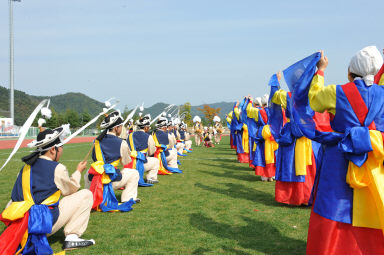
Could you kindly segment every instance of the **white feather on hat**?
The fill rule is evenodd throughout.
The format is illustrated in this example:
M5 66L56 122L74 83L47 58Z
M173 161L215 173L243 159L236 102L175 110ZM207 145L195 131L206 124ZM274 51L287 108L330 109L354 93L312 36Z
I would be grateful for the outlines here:
M51 118L52 114L51 110L47 107L43 107L42 109L41 107L41 115L46 118L49 119Z
M196 122L201 122L201 118L199 116L195 116L193 119L194 124Z
M214 115L213 121L216 122L220 122L221 121L220 117L216 115L215 117Z

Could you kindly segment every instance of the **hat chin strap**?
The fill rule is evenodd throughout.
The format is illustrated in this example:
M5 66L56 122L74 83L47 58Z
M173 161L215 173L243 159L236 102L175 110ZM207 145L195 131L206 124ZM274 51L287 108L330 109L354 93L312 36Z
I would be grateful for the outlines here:
M58 147L54 146L55 148L55 153L56 151L55 156L55 157L54 161L57 162L57 161Z

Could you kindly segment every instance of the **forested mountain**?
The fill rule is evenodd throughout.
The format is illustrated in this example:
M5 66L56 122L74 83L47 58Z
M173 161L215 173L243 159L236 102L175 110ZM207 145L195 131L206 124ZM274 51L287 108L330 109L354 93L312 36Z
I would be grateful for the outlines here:
M51 99L50 107L53 111L54 116L52 117L58 120L53 121L52 125L61 125L61 124L74 119L78 119L78 125L81 125L85 121L89 120L90 116L94 116L100 112L104 106L104 104L81 93L69 93L49 97L29 95L23 91L15 90L15 125L22 125L40 101L47 98ZM9 89L0 86L0 116L9 117ZM156 103L149 107L145 107L144 114L150 113L153 118L162 112L169 104L163 103ZM222 119L233 107L233 103L223 102L208 104L210 107L217 108L221 108L219 115ZM191 106L191 116L199 115L200 117L204 118L204 114L197 108L203 108L203 104L198 106ZM76 127L77 125L72 122L71 126Z
M17 90L14 91L15 105L15 125L22 125L38 104L42 100L47 98L51 99L50 107L54 109L58 113L64 113L68 110L72 110L76 111L80 115L84 112L86 112L93 116L100 112L104 105L100 102L89 97L81 93L66 93L66 94L49 97L39 96L35 96L29 95L24 92ZM0 86L0 116L9 117L9 89Z

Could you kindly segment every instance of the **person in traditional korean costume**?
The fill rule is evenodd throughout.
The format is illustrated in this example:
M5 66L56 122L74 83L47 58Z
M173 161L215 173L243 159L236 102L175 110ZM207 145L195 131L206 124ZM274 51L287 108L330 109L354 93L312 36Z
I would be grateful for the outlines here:
M84 175L85 187L91 190L94 196L94 200L93 209L104 212L113 211L130 211L133 204L141 201L138 197L138 183L140 177L138 171L127 167L131 160L131 152L126 141L119 138L122 130L122 125L124 121L119 111L114 111L106 116L99 127L104 130L94 141L94 147L92 151L92 158L94 162L88 172ZM121 196L121 204L118 204L114 191L118 189L123 189ZM120 164L124 167L121 171L117 168Z
M223 126L220 122L221 120L219 116L215 116L213 120L214 122L214 127L215 135L214 133L215 142L216 144L220 144L223 132L224 132L224 130Z
M212 134L209 129L208 127L204 127L203 138L205 148L206 147L214 147L214 145L212 141Z
M160 165L158 174L165 175L175 173L183 173L179 168L178 170L177 157L177 152L174 147L176 141L172 135L168 133L167 127L168 121L166 117L160 117L156 124L156 129L152 135L154 139L156 148L155 157L159 159Z
M235 130L233 124L232 126L233 110L226 115L226 118L227 126L230 131L230 148L232 149L236 149L236 141L234 137L235 133Z
M152 135L150 133L149 135L151 116L148 114L136 121L137 131L135 131L128 136L127 141L129 147L131 151L131 157L132 161L128 164L127 168L136 168L139 172L140 175L139 186L150 186L147 184L155 184L159 182L157 176L159 168L159 159L154 157L156 150L155 142ZM144 179L144 172L146 172L146 182Z
M276 76L274 84L271 84L271 102L277 106L279 112L281 112L280 106L284 109L287 121L284 125L283 114L277 114L281 118L280 122L282 126L276 128L280 132L275 136L279 146L276 159L276 173L275 200L278 202L293 205L307 205L309 201L316 173L315 152L319 149L319 144L305 137L296 124L292 116L291 93L280 89L280 83L282 75L280 71ZM278 116L270 116L273 118Z
M236 146L236 150L238 161L241 163L249 163L249 144L248 127L246 121L246 114L245 109L247 103L245 99L240 102L236 103L233 109L233 114L231 123L231 127L234 131L234 139Z
M201 118L199 116L195 116L193 119L194 124L193 129L194 134L195 138L195 142L196 146L200 146L200 145L202 141L203 125L201 123Z
M184 153L185 147L185 143L182 141L181 141L179 129L180 119L176 118L171 123L171 130L169 130L171 135L174 137L175 147L179 156L186 156Z
M180 142L184 143L185 144L185 148L186 152L192 152L191 148L192 144L192 141L190 140L190 136L187 130L187 125L183 122L182 121L179 125L179 132L178 130L180 137Z
M80 186L81 174L87 165L85 160L78 164L75 172L70 177L66 167L59 162L64 149L61 144L64 139L65 130L70 128L65 125L60 128L43 130L37 135L37 139L28 146L37 150L31 154L23 158L25 164L19 173L13 188L10 202L5 210L1 213L0 219L8 226L0 237L0 254L20 254L54 254L48 242L47 235L54 234L63 227L65 238L63 246L64 251L94 245L94 240L85 240L80 238L87 228L93 201L92 193L88 189L79 190Z
M384 87L375 84L375 76L383 63L383 58L375 46L369 46L359 51L351 59L348 70L349 83L342 85L334 85L324 86L324 73L329 61L322 51L320 59L317 64L318 70L313 77L308 89L301 90L303 94L307 93L310 107L315 111L320 112L327 110L330 114L330 123L334 132L329 133L330 139L323 139L322 153L314 190L315 198L309 224L307 247L307 254L384 254L384 169L383 165L384 155L383 141L384 121Z
M261 181L272 181L275 175L276 165L276 157L275 153L278 148L278 144L276 142L273 138L270 128L268 124L268 114L266 110L268 100L266 97L262 98L257 98L255 107L253 104L253 100L250 96L246 107L246 111L248 119L252 119L256 123L256 127L251 126L252 134L250 135L254 136L255 146L255 151L254 151L251 165L255 168L255 174L261 176ZM256 129L256 133L255 135L253 129Z

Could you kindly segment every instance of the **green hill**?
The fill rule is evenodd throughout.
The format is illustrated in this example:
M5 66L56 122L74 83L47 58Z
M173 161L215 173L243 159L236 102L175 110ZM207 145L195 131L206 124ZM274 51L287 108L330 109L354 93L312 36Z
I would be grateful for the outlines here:
M65 94L48 97L30 95L22 91L15 90L15 125L22 125L41 100L48 98L52 99L50 105L56 113L64 114L69 110L76 112L81 115L83 112L87 112L91 116L96 116L104 106L104 104L81 93L75 93L71 92ZM9 89L0 86L0 116L9 116ZM219 116L223 119L225 115L233 108L233 102L220 102L218 103L207 104L211 107L216 108L221 108ZM162 112L169 104L159 102L145 109L144 114L150 113L153 118ZM192 117L198 115L204 117L202 112L196 108L203 108L203 104L198 106L191 106L191 113ZM126 118L126 115L122 116Z
M88 112L92 116L98 114L102 108L103 108L104 104L85 95L81 93L66 93L66 94L49 97L39 96L35 96L29 95L24 92L15 89L14 95L15 101L15 125L22 125L38 104L42 99L50 98L51 100L50 106L53 107L56 112L60 113L64 113L68 109L74 110L79 113ZM9 116L9 89L4 87L0 86L0 116Z

